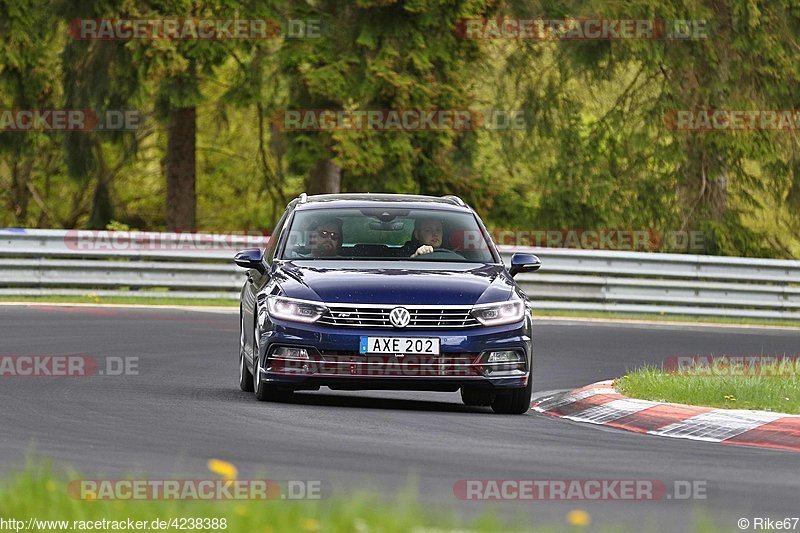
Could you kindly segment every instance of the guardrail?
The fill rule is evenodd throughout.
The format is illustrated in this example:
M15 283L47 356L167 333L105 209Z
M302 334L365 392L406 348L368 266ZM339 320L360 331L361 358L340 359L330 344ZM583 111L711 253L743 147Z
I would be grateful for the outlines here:
M671 254L500 246L501 255L508 266L512 252L534 252L543 260L540 272L518 275L517 280L539 309L558 310L633 312L714 316L800 319L800 261ZM267 239L261 236L130 232L91 232L52 230L0 230L0 296L51 295L78 295L195 298L237 298L243 282L243 271L233 264L232 257L238 249L263 245Z

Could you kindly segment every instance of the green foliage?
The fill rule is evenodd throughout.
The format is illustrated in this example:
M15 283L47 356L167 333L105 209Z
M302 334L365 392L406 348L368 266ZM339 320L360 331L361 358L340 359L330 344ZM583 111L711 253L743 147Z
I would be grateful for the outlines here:
M452 30L460 18L485 16L489 11L489 2L390 2L359 2L354 6L343 7L335 2L320 2L312 11L303 3L293 4L293 15L323 19L325 31L324 38L286 41L281 60L290 74L290 107L304 109L369 110L392 109L466 109L471 104L471 66L480 55L478 42L459 40ZM477 201L485 193L472 167L473 150L467 148L471 133L448 131L382 131L358 130L290 134L290 156L295 171L306 174L320 157L331 157L344 170L343 190L350 191L418 192L425 194L456 193Z
M64 98L58 80L60 66L58 52L66 39L56 30L58 19L50 9L48 1L2 0L0 4L0 109L51 109L59 107ZM64 179L65 170L61 150L62 137L36 132L0 131L0 222L7 225L30 226L57 226L63 217L70 221L72 213L69 205L44 204L44 199L75 196L80 194L79 188Z
M734 0L725 4L683 0L612 3L598 1L360 0L354 2L283 0L268 2L221 0L100 1L0 0L0 109L46 109L51 108L140 109L149 115L137 132L0 132L0 225L104 228L112 219L139 229L162 229L167 225L165 171L170 110L189 106L197 109L197 199L199 229L269 229L289 199L306 187L317 163L329 160L341 168L341 190L458 194L475 207L490 227L530 229L607 229L698 230L704 232L707 253L800 258L800 149L795 131L685 132L669 129L667 116L680 109L793 109L798 108L800 7L794 0ZM486 17L707 19L708 38L681 40L511 41L462 39L454 29L461 19ZM277 20L285 31L288 19L323 21L320 38L280 37L262 40L181 40L79 41L68 36L67 25L74 18L263 18ZM526 120L522 129L417 131L352 130L283 132L275 119L285 109L354 110L457 109L521 111Z
M746 219L765 208L765 200L773 193L796 199L793 172L796 167L796 136L782 132L684 132L668 130L661 119L677 109L790 109L795 107L800 70L792 57L796 55L797 5L738 1L731 6L709 6L699 3L636 2L621 4L564 2L511 5L509 15L602 18L708 19L710 38L682 41L624 40L598 41L529 42L499 55L506 58L503 72L516 83L498 85L497 100L521 104L527 111L540 135L520 134L520 139L501 141L514 149L522 146L524 137L533 139L520 159L533 163L526 170L538 201L528 217L531 224L546 228L610 227L701 230L707 232L708 253L752 255L784 255L787 245L778 245L766 233L747 226ZM762 166L760 176L744 170L754 160ZM787 238L780 228L770 228L773 237ZM501 202L493 214L508 210ZM540 154L558 154L543 161ZM764 164L775 172L763 172Z

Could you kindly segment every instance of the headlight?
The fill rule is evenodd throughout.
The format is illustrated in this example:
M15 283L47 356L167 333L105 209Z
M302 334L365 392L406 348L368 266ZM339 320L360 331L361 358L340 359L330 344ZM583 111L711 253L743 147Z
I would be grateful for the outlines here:
M312 323L316 321L327 312L327 307L321 304L315 302L275 296L268 297L268 309L271 317L282 320Z
M523 319L525 312L525 305L520 299L514 301L476 306L472 309L471 314L482 324L486 326L493 326L517 322Z

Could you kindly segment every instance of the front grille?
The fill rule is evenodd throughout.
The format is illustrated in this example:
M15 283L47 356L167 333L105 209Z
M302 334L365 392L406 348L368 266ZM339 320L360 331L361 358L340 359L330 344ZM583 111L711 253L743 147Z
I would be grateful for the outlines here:
M345 327L393 328L389 318L390 311L396 307L405 307L410 313L410 322L405 328L395 328L399 330L416 329L428 329L467 328L481 325L470 313L471 307L467 306L436 308L413 306L368 306L346 305L328 305L329 311L318 320L317 324Z

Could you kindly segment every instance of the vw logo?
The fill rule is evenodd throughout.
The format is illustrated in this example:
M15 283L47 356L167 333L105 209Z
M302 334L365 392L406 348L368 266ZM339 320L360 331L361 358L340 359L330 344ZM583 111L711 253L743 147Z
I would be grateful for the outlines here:
M395 327L401 328L405 327L409 324L410 320L410 312L406 308L402 307L396 307L390 311L389 316L391 324Z

